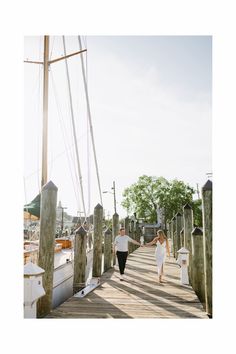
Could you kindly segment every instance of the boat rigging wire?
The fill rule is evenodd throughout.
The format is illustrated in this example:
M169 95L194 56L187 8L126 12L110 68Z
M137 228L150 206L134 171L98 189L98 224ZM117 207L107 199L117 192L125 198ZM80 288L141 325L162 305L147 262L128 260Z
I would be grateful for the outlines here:
M65 58L66 73L67 79L68 87L70 102L71 120L72 118L73 133L75 144L76 157L78 170L80 186L81 197L82 201L84 216L85 216L85 220L87 219L85 206L84 195L83 187L81 170L79 157L77 140L76 139L76 133L74 115L72 99L71 88L69 73L69 70L68 65L67 58ZM62 36L63 41L64 55L67 56L66 51L65 36Z
M83 53L81 53L81 63L83 78L87 106L89 123L90 132L92 143L93 152L94 156L96 171L98 185L100 198L101 205L103 205L102 198L101 186L100 181L98 167L96 152L95 144L94 139L93 129L91 115L89 100L88 93L87 81L86 81L84 64L83 55ZM82 45L80 36L78 36L79 47L81 51L82 49Z
M78 190L75 186L75 183L72 171L72 167L71 165L73 161L72 152L71 154L71 149L69 149L67 141L69 141L66 131L62 112L61 107L59 103L58 93L57 92L54 78L52 70L51 71L51 78L55 101L56 102L57 110L62 132L65 149L66 154L70 172L72 182L75 195L77 204L78 210L80 210L80 204L79 199ZM75 173L75 177L77 184L79 186L79 182L78 178L77 173Z

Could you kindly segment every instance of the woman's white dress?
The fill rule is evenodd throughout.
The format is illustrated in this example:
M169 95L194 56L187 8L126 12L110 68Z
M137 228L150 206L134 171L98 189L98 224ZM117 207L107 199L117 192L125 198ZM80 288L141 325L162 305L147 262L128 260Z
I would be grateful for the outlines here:
M156 244L156 249L155 253L157 265L157 269L158 275L161 275L162 273L162 267L165 261L166 255L166 241L163 241L162 245L158 240Z

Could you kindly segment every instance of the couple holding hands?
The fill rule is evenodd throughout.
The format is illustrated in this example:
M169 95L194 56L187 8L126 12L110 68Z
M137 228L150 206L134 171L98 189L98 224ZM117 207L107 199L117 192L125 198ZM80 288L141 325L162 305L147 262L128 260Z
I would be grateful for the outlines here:
M156 237L150 242L144 245L144 246L127 235L125 235L125 229L122 227L119 235L115 237L114 243L114 247L113 251L117 254L119 268L120 274L120 280L123 281L124 279L123 277L127 258L128 254L128 242L131 242L142 247L150 246L156 243L156 249L155 254L157 265L157 271L160 284L162 281L163 271L163 267L167 252L170 257L170 252L169 247L168 240L165 234L162 230L157 231Z

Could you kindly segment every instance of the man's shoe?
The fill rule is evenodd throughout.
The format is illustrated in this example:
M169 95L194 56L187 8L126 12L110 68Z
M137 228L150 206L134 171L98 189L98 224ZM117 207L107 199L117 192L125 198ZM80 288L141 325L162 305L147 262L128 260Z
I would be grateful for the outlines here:
M121 273L120 277L120 281L124 281L123 275Z

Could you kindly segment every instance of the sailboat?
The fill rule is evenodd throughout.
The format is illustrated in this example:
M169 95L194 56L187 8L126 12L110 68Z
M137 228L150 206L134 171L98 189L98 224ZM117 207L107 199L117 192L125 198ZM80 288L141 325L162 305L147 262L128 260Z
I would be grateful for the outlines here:
M77 141L73 108L68 65L67 60L71 57L81 55L81 63L83 80L86 100L89 127L90 131L94 157L101 205L102 203L102 197L95 146L92 125L87 83L85 73L85 69L83 57L83 53L87 51L87 49L82 49L82 44L80 36L78 36L79 50L73 53L66 54L65 38L63 35L64 52L64 56L51 60L49 57L49 43L50 37L46 34L44 37L44 50L43 61L39 61L25 60L25 63L43 65L43 110L42 153L42 162L41 189L48 181L48 122L49 78L49 70L51 65L64 59L66 67L67 79L70 101L71 119L77 164L79 179L80 192L82 203L83 212L86 220L87 218L82 181L81 171ZM73 251L72 247L63 247L62 242L58 241L55 245L54 270L53 281L53 291L52 306L53 308L57 306L68 298L73 295ZM31 242L32 249L30 247L24 252L29 254L29 260L37 263L37 242ZM86 276L89 280L89 269L92 258L92 254L91 249L87 249L87 272ZM33 216L36 212L29 210L29 206L26 205L25 210L31 212ZM32 202L39 201L38 195Z

